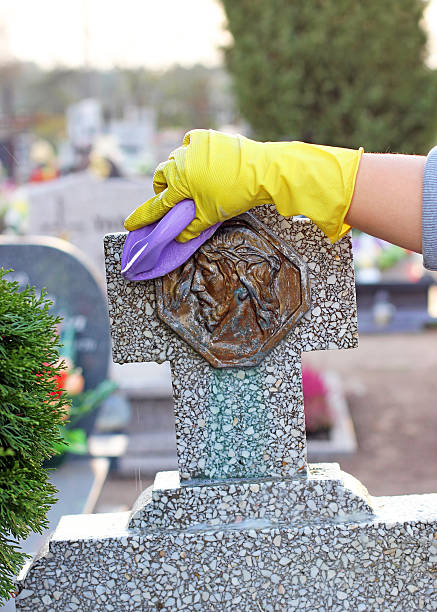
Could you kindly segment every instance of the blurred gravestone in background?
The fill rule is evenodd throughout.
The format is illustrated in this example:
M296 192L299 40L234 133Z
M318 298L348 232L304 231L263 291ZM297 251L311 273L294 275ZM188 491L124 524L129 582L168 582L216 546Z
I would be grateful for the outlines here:
M14 270L8 276L9 280L16 280L20 286L33 285L40 291L44 287L53 303L53 312L63 317L62 330L68 330L70 349L75 366L82 368L86 390L95 388L108 377L110 349L109 324L105 296L100 280L81 252L76 248L61 239L42 237L25 238L16 236L0 235L0 267ZM108 471L109 461L102 456L90 459L81 457L78 461L67 462L51 473L51 480L58 490L58 501L48 512L49 527L40 534L33 533L20 545L25 552L33 554L42 544L64 514L92 512ZM88 433L92 431L97 415L96 411L79 419L75 425ZM15 606L12 600L0 608L4 612L15 610Z
M139 179L134 180L120 179L100 180L87 172L70 175L48 183L28 186L29 208L29 234L52 236L65 239L81 249L91 260L104 281L104 271L102 241L105 234L123 230L123 221L133 209L153 195L151 179Z
M64 241L52 238L23 238L11 236L0 236L0 266L6 269L13 269L9 276L10 280L16 280L22 287L27 284L36 286L38 290L46 288L49 296L53 303L53 312L63 317L62 326L64 330L68 328L72 337L73 360L76 366L82 368L85 381L85 389L92 389L107 378L110 352L109 324L105 296L95 274L79 251Z
M34 235L51 236L67 240L80 249L90 259L103 286L104 281L103 238L105 234L124 230L123 221L133 209L153 195L152 182L150 178L132 180L117 178L102 180L86 172L69 175L48 183L29 185L27 189L29 204L29 234ZM131 395L166 397L171 395L170 375L167 367L149 363L139 371L135 365L122 368L116 364L111 363L111 377ZM110 343L106 307L104 305L104 314L106 341L108 348ZM109 358L105 357L105 365Z

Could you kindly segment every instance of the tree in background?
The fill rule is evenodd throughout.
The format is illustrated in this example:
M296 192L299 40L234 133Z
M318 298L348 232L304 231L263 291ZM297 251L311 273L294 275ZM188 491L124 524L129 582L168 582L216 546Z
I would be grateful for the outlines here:
M188 69L178 66L173 67L168 70L156 89L158 116L160 127L171 126L183 127L195 125L200 128L216 127L211 94L215 85L214 81L215 71L200 65L196 65Z
M426 36L420 24L426 4L423 0L367 0L307 0L300 2L288 0L223 0L234 42L226 54L241 112L251 125L255 137L265 140L291 139L350 147L364 146L367 151L395 151L409 153L426 153L435 136L437 101L437 85L436 72L425 66Z

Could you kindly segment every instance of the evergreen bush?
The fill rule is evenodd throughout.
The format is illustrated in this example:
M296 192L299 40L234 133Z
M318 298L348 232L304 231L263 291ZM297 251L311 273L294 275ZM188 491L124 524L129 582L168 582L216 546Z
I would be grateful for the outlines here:
M34 288L28 287L21 291L17 283L8 281L4 270L0 268L0 603L8 598L14 589L14 577L20 570L27 556L19 550L18 541L28 536L31 531L40 533L47 526L46 513L55 500L56 490L48 480L48 472L42 466L43 461L54 455L56 445L62 441L59 430L66 407L67 400L63 394L58 393L54 376L60 373L57 327L59 320L50 313L51 303L43 292L38 296Z
M265 140L296 140L356 148L362 146L369 151L391 151L424 154L433 143L436 128L437 90L436 72L425 65L426 37L422 27L423 13L426 3L422 0L368 0L306 0L302 2L285 0L223 0L233 44L227 51L227 63L234 80L234 85L241 112L251 125L255 137Z

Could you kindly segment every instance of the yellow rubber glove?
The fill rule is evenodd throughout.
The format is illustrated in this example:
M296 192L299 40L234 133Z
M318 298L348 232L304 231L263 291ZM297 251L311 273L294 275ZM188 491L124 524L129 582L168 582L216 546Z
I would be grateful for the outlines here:
M285 216L306 215L334 242L350 229L343 221L352 199L357 171L363 150L354 150L308 144L296 141L290 142L256 142L239 135L230 135L211 130L193 130L185 135L183 145L170 154L169 159L157 167L153 179L153 184L156 195L133 211L125 222L125 228L130 231L156 221L181 199L192 198L196 205L196 218L178 237L184 243L211 225L237 215L259 205L273 202L280 214Z

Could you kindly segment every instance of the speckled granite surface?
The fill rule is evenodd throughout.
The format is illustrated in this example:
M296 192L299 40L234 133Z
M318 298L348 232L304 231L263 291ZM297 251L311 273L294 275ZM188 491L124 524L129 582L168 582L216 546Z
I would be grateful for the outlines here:
M118 273L123 234L106 237L109 306L116 361L171 361L173 379L179 472L158 473L154 487L141 494L131 513L64 517L43 552L22 574L16 610L29 612L162 610L247 611L382 611L437 610L437 495L372 498L357 480L341 471L336 464L306 465L306 447L301 389L300 355L302 351L354 347L357 343L354 281L349 236L331 246L315 227L305 220L282 220L264 207L256 211L278 235L287 240L306 262L310 273L312 307L287 336L256 368L216 370L156 317L153 283L127 284Z
M44 555L35 562L23 585L23 590L16 601L17 609L24 612L57 611L117 612L134 610L239 611L290 611L313 610L341 612L347 610L363 612L437 610L437 495L424 495L375 499L375 516L360 521L331 519L307 520L297 525L273 525L268 521L245 521L236 526L192 529L151 529L142 531L128 528L130 513L70 516L63 518Z
M129 525L132 529L147 530L153 528L179 529L237 525L244 521L267 521L272 524L282 524L301 523L308 520L329 519L338 519L351 520L350 517L366 517L373 513L372 503L366 489L353 477L340 471L338 464L315 464L310 466L308 477L295 478L291 480L241 479L206 485L188 486L180 486L178 472L164 472L158 473L153 486L146 490L137 500Z
M301 351L356 347L358 342L353 262L349 235L333 246L312 223L302 219L281 219L277 214L269 213L267 208L261 212L257 211L257 216L282 239L292 246L307 266L311 289L311 310L301 318L285 339L271 351L259 366L251 368L218 370L211 366L157 317L154 281L134 283L126 282L120 275L120 258L126 234L113 234L105 238L108 296L114 361L121 363L141 361L171 361L178 460L182 480L202 478L292 477L306 470L306 448L301 377Z

